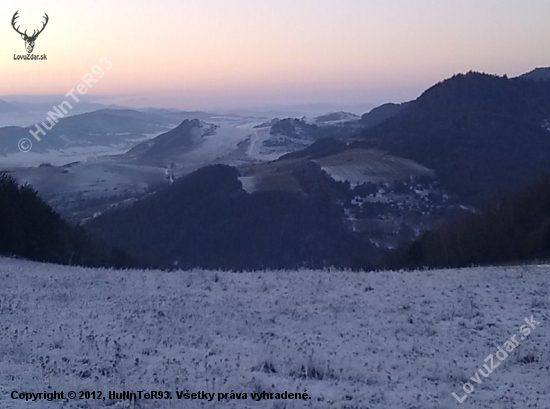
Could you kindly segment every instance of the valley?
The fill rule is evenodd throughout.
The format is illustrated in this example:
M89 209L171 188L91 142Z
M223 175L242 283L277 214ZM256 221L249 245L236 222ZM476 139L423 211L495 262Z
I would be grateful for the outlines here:
M201 206L186 216L223 230L221 243L235 235L228 228L245 231L248 227L243 211L254 203L265 208L253 210L261 221L257 234L258 254L264 254L270 267L324 266L329 262L344 267L332 243L332 259L302 258L307 251L319 252L337 236L342 240L341 257L347 258L350 268L371 268L389 252L415 240L425 232L476 212L491 197L513 190L550 170L550 140L545 122L550 116L550 83L521 78L507 78L472 72L456 75L429 88L416 100L401 104L383 104L360 116L339 111L314 117L276 118L157 109L142 110L104 109L62 119L30 155L44 155L50 159L32 166L12 166L25 153L8 153L25 128L0 128L4 153L2 169L22 183L29 183L64 218L93 232L108 243L135 254L147 249L148 232L134 247L128 245L130 227L139 224L147 212L161 212L157 201L179 219L178 208L172 208L170 196L188 199L191 210ZM296 205L295 215L310 212L313 220L298 224L302 230L292 238L281 231L281 244L302 236L304 248L297 249L295 254L277 255L265 229L273 229L278 221L269 217L282 216L281 225L294 230L288 211ZM157 230L159 245L169 250L157 249L154 266L179 265L186 250L177 250L166 234L162 215L151 217L161 224L148 227ZM240 268L263 265L260 260L239 262L237 255L222 255L217 264L194 266ZM231 187L227 190L212 181L209 172L195 173L214 165L231 166L235 171L220 170ZM199 251L212 251L210 233L192 228L186 234L194 234ZM227 212L237 202L243 208L233 211L235 218L225 224L205 211ZM318 231L319 246L308 229L326 224L326 230ZM180 245L189 241L190 237L178 237ZM188 230L180 225L177 235ZM276 257L287 260L279 265Z

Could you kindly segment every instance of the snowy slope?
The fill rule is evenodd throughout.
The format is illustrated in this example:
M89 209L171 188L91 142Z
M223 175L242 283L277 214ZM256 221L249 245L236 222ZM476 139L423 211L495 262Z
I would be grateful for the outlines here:
M0 408L194 408L198 407L249 408L510 408L549 408L548 376L550 363L549 266L511 267L421 272L358 273L323 271L240 273L200 271L185 272L115 271L64 267L0 258L0 326ZM305 401L267 401L238 400L216 403L171 400L160 402L139 401L139 407L124 401L83 401L27 403L10 399L11 391L131 391L148 389L199 392L302 392L306 389L313 399ZM452 391L461 396L462 385L483 363L484 359L517 332L524 318L533 315L541 324L480 386L461 406L451 395Z
M138 163L178 169L176 173L184 174L210 164L221 163L236 166L244 164L275 160L284 155L306 147L314 141L310 139L302 140L281 135L270 135L270 126L262 126L258 122L234 123L213 123L197 120L193 120L184 122L174 129L151 140L141 143L129 151L127 155Z
M433 171L411 160L397 157L376 150L352 149L341 153L320 158L315 160L335 181L347 181L353 186L364 183L371 183L390 182L409 178L413 176L428 176L433 177L434 173Z

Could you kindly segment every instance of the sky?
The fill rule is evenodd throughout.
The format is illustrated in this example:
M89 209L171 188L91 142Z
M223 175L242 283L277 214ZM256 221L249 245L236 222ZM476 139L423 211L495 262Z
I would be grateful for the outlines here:
M232 108L323 103L347 105L406 101L417 97L428 87L456 73L472 70L515 76L539 66L550 66L550 0L276 0L115 0L49 0L39 1L3 0L0 4L0 96L63 94L82 83L81 78L104 58L113 65L88 92L88 97L135 107L153 106L185 109ZM34 55L46 54L47 61L14 60L14 55L26 54L24 41L11 27L11 18L18 9L21 28L31 31L41 26L43 12L49 15L49 24L36 40Z

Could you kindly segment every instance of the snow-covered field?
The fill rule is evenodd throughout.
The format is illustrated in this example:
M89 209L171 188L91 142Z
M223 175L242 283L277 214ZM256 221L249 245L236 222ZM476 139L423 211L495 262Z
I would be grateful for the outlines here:
M411 160L401 158L389 155L383 152L373 150L357 149L353 149L342 153L320 158L315 160L322 168L326 172L336 181L347 181L353 186L365 183L371 183L392 182L396 180L406 179L412 176L428 176L433 177L433 171Z
M204 271L180 272L136 271L115 271L65 267L0 258L0 408L193 408L197 407L252 408L464 408L549 408L550 340L550 266L484 268L440 271L359 273L330 271L264 272L242 273ZM106 401L29 402L12 400L9 395L15 390L22 392L63 391L107 391L170 390L175 399L166 401ZM508 340L531 315L541 324L498 367L460 406L451 393L463 396L462 386L484 363L485 358ZM248 399L216 402L177 400L174 391L248 392ZM250 392L302 392L306 389L313 399L305 401L251 400Z

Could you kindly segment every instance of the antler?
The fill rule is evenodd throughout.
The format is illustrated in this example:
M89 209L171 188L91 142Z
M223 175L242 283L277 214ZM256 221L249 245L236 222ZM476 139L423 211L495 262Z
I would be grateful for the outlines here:
M43 26L36 34L34 33L35 29L33 32L32 38L36 38L45 28L48 23L49 19L48 15L45 13L44 12L45 23L44 21Z
M19 16L18 15L18 11L15 11L17 12L13 15L11 23L15 31L21 35L26 36L26 30L25 33L23 33L20 31L19 30L20 25L16 28L15 26L16 20Z

